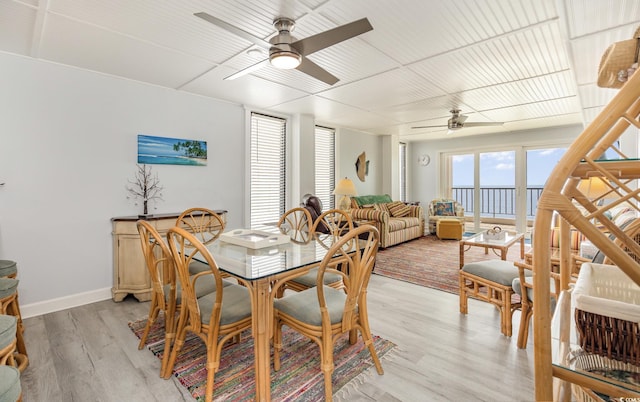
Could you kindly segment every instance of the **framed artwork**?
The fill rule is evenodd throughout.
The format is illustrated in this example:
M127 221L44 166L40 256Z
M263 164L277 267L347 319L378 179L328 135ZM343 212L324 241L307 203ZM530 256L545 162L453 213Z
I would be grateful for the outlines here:
M138 135L138 164L164 164L181 165L204 166L207 164L207 145L206 141L193 140L162 137L142 135Z

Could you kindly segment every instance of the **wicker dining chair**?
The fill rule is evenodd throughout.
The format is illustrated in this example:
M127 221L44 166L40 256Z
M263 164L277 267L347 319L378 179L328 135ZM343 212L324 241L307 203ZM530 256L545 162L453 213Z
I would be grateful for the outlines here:
M519 295L521 300L520 305L521 312L520 323L518 332L517 347L525 350L527 344L530 324L533 313L533 279L532 274L533 270L533 266L527 263L513 262L519 271L519 276L513 280L512 285L514 292ZM554 309L559 296L560 286L560 277L559 273L551 272L550 286L552 298L551 305L552 309Z
M280 219L277 225L281 232L282 233L290 236L291 241L297 243L308 243L312 238L312 232L313 220L310 213L307 209L300 207L296 207L285 212Z
M184 229L193 234L204 244L208 244L214 242L224 231L226 224L222 217L210 209L199 207L194 207L183 211L176 220L176 226ZM195 274L199 272L208 271L209 267L205 264L199 261L193 261L189 268L191 274Z
M325 401L332 401L332 374L334 370L333 354L335 342L341 334L349 332L349 340L352 344L356 342L357 331L359 331L379 374L383 375L383 370L375 349L368 321L367 302L367 288L377 254L379 242L379 234L377 229L370 225L363 225L342 236L329 250L316 271L316 286L300 292L290 294L274 301L274 370L280 370L280 354L282 347L282 326L285 325L299 332L320 346L321 368L324 375L325 393ZM341 276L347 285L344 291L324 285L325 276L330 273ZM365 247L345 247L349 244L355 244L360 237ZM343 271L336 268L338 264L349 266Z
M352 220L349 214L342 210L332 209L322 213L313 224L311 231L316 241L322 246L328 249L340 238L354 228ZM286 288L299 292L316 286L317 269L312 269L307 273L291 279L278 289L277 297L282 297ZM324 277L324 284L337 289L344 287L344 284L340 275L329 272Z
M179 227L170 228L167 235L173 260L177 270L178 278L183 294L182 305L178 322L175 343L172 349L167 368L173 368L177 355L184 345L186 333L189 332L197 336L204 342L207 352L206 368L207 372L206 391L205 398L207 402L211 402L213 398L214 374L219 368L221 351L222 347L227 341L240 336L242 332L251 328L252 322L252 315L251 297L247 287L234 284L223 286L222 276L212 255L203 243L194 235ZM204 275L214 275L217 291L206 296L198 298L195 291L198 282ZM188 267L196 254L205 259L210 269L208 273L202 272L190 278ZM166 370L164 379L171 375L171 370Z
M176 330L176 315L182 303L182 291L176 280L176 272L171 252L161 235L157 231L148 221L138 220L137 225L140 236L143 255L152 284L151 300L147 322L137 349L142 349L146 343L151 327L158 319L160 312L163 312L165 321L165 346L159 375L163 377L166 370L171 346L175 338ZM213 275L208 275L199 279L195 292L199 298L215 291L217 285ZM231 284L224 280L223 286Z

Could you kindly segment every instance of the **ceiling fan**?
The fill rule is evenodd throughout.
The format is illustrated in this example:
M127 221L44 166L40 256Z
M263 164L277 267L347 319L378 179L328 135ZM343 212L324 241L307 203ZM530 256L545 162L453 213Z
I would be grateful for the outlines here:
M505 124L502 122L473 122L465 123L467 116L460 114L461 110L459 109L453 109L449 111L452 113L452 117L447 121L447 125L422 126L412 127L413 129L430 128L435 128L446 127L449 129L449 133L463 128L464 127L494 126L499 126Z
M224 79L234 79L247 74L260 68L269 62L276 68L285 69L296 69L330 85L334 84L340 80L305 56L374 29L366 17L361 19L299 40L291 35L295 25L295 21L289 18L281 17L275 19L272 23L279 33L267 41L258 37L204 12L199 12L194 15L253 43L269 52L269 58L241 70Z

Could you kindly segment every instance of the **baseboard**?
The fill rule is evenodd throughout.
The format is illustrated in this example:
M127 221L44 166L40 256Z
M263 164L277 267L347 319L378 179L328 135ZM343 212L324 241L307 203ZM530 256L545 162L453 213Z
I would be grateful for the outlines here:
M21 315L23 319L28 318L63 310L100 301L106 300L111 298L111 287L77 294L35 303L20 305Z

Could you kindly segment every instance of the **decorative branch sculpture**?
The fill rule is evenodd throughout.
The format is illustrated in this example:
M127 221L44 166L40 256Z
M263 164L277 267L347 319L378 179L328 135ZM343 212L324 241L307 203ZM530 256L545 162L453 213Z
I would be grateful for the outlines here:
M141 199L143 203L143 214L148 216L148 202L154 200L162 200L162 192L163 188L160 184L157 174L153 176L151 167L144 165L136 165L138 169L134 180L129 180L130 186L125 187L131 196L137 199Z

